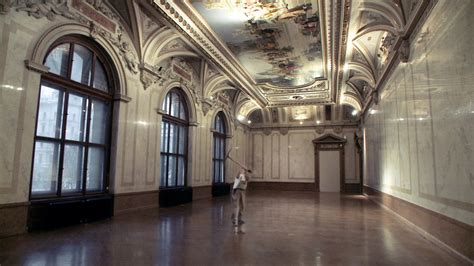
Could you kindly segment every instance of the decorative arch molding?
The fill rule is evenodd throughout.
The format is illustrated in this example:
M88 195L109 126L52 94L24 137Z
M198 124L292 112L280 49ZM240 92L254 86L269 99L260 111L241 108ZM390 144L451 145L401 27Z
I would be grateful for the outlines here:
M363 3L360 7L360 11L367 11L376 13L387 19L393 26L398 32L403 32L405 24L405 20L403 16L402 12L400 8L394 4L380 1L375 2L369 2Z
M347 80L347 82L351 84L355 87L357 87L353 84L355 84L355 81L360 80L367 82L372 88L375 87L375 82L371 79L367 77L364 75L363 75L358 74L354 75ZM361 87L360 89L362 89Z
M113 73L115 81L115 98L125 101L129 101L125 70L120 56L116 51L113 44L108 40L100 35L94 35L92 38L90 28L78 23L64 23L53 26L43 33L35 42L28 52L29 56L25 63L27 68L42 73L49 71L43 64L43 61L49 49L53 43L64 36L73 35L78 35L85 36L92 39L100 46L104 49L111 61L114 70Z
M143 52L143 58L145 62L152 62L154 57L155 58L156 58L161 50L168 42L166 42L169 38L170 40L168 41L174 40L173 35L179 36L177 34L173 32L170 28L166 27L164 27L157 30L152 34L148 37L149 42L148 40L144 45Z
M382 31L391 33L395 36L396 36L398 35L397 31L392 25L380 22L373 22L366 25L359 29L355 36L354 35L353 41L355 41L359 39L363 36L372 32L378 31Z
M154 61L154 65L158 65L162 62L172 57L183 57L181 58L190 57L199 58L199 55L193 52L189 51L174 51L161 55Z
M350 92L345 92L342 99L341 104L344 104L352 106L355 110L360 111L362 110L362 104L357 94Z
M217 75L213 77L207 82L207 83L204 88L204 98L208 98L212 95L219 91L219 90L215 88L221 83L229 79L225 76L221 75Z
M156 109L159 113L164 113L164 110L162 110L163 103L165 99L166 96L171 89L176 88L181 88L184 93L189 113L188 112L189 117L189 121L190 125L197 125L197 116L196 105L194 100L193 93L185 86L180 82L178 81L174 81L167 83L164 88L158 99L158 106ZM155 86L154 88L158 87L159 86Z
M352 62L348 63L348 68L358 72L363 76L370 81L370 84L376 84L376 78L373 72L370 68L370 67L361 63L355 62Z
M234 131L232 126L231 126L234 120L231 115L229 111L224 108L220 107L215 109L214 109L211 116L211 128L213 129L215 119L218 113L221 112L223 113L226 120L225 123L226 130L226 134L228 138L232 138L233 136Z
M237 116L237 115L241 115L245 117L246 118L255 110L260 109L260 107L250 100L246 100L248 101L245 101L236 106L236 118Z
M352 43L354 44L353 45L354 49L361 54L365 62L373 74L374 73L376 72L376 67L374 64L375 58L368 50L365 45L356 41Z

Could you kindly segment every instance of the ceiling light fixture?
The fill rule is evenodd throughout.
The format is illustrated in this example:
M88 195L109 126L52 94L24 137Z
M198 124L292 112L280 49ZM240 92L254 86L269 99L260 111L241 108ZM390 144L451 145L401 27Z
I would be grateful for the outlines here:
M316 123L319 124L322 122L319 120L317 120Z
M245 118L246 117L240 114L236 116L238 117L236 118L240 121L243 121Z
M250 124L253 122L250 120L248 120L247 123Z
M353 110L352 112L352 116L356 116L358 113L358 111L357 110Z

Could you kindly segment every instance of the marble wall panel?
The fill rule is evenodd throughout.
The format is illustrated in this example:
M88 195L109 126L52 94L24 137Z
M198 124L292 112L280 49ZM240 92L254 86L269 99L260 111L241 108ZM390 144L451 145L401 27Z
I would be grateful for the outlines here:
M316 133L312 132L288 132L289 138L288 158L289 170L289 179L297 179L314 180L314 147L312 144L312 140L316 138Z
M381 191L468 224L474 225L474 169L471 164L474 159L474 75L474 57L471 52L474 48L473 34L464 34L474 22L474 18L468 10L474 9L474 1L438 1L425 23L411 43L410 59L408 63L398 65L385 85L380 104L373 107L376 113L368 116L364 125L365 139L365 174L364 179L366 184Z
M250 149L253 166L255 170L255 176L258 181L279 182L314 182L315 178L314 146L312 141L319 136L314 129L302 128L290 129L288 133L283 134L278 130L274 130L269 134L264 134L263 131L256 130L251 132ZM355 148L353 139L354 133L354 129L348 128L337 134L331 129L327 129L323 134L329 133L338 135L347 139L345 158L346 163L345 168L346 173L345 180L346 183L355 183L359 182L356 171L356 167ZM259 174L260 168L264 174L263 178L260 178ZM335 163L331 163L331 167Z

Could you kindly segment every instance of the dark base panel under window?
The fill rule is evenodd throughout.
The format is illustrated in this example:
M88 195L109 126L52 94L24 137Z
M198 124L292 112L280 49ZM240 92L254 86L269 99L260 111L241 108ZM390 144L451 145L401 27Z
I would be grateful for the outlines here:
M52 229L70 225L91 222L113 217L113 196L111 195L97 197L68 199L52 200L32 201L28 211L28 230L30 231L46 229Z
M183 188L171 188L161 189L159 192L159 206L162 207L169 207L187 203L192 202L193 193L192 192L192 188L190 187L185 187Z
M216 197L228 195L230 194L231 186L231 184L223 183L219 183L217 184L213 184L212 189L212 193L213 197Z

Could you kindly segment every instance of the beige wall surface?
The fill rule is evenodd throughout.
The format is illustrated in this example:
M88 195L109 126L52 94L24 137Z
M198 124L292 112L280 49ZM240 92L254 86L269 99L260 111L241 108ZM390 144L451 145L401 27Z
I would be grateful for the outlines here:
M337 134L333 129L327 128L323 133L317 133L315 129L311 128L297 128L288 130L284 135L277 129L267 132L260 130L251 131L249 138L249 161L254 172L253 177L254 181L279 182L314 182L315 178L315 161L313 140L323 135L330 133L346 138L347 142L345 146L345 183L355 183L359 182L359 177L355 170L356 168L356 151L353 139L354 129L348 128L344 128L341 133ZM335 167L339 170L339 160L323 166L331 168Z
M474 24L474 17L471 13L474 8L474 1L441 1L434 7L425 24L411 43L410 59L408 63L400 63L384 87L380 104L372 107L375 113L368 116L364 124L365 154L364 183L369 186L471 225L474 225L474 63L474 35L470 30Z
M124 54L120 47L113 43L118 37L114 34L108 39L99 34L95 38L96 42L103 47L112 59L121 82L116 89L114 106L110 171L110 191L117 194L159 190L160 174L161 109L163 96L173 87L179 86L185 87L191 118L189 130L187 185L196 186L212 185L212 130L214 117L218 111L224 110L228 116L227 145L236 147L231 155L246 165L247 130L228 115L234 113L231 100L227 105L214 101L210 107L203 111L204 94L207 93L206 80L201 81L202 74L190 67L193 80L182 86L182 78L168 71L169 75L162 80L145 86L139 71L132 71L127 64L126 56L134 58L138 62L138 53L132 48L129 54ZM36 18L16 9L12 8L8 13L0 15L0 166L0 204L28 202L37 106L41 72L25 67L25 60L31 60L41 48L44 53L51 43L62 36L70 34L90 36L90 25L53 13L53 19L49 20L45 17ZM151 56L143 58L150 64L160 64L170 66L171 58L166 56L168 50L166 43L158 46L163 52L153 50L155 56L168 59L158 62ZM237 169L234 164L227 162L226 178L230 181ZM131 43L131 39L126 32L122 32L119 41ZM43 56L35 61L41 70ZM160 32L174 32L163 28ZM175 60L179 54L173 50ZM212 75L219 75L214 69ZM175 42L180 38L174 37Z

